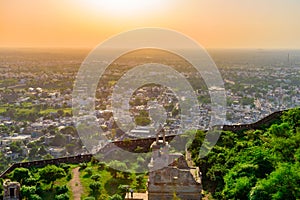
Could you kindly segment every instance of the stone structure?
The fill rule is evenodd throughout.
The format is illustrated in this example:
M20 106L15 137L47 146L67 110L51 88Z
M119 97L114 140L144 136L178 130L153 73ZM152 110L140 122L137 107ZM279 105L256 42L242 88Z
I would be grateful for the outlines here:
M151 146L152 152L152 157L149 166L148 193L148 200L168 200L173 199L174 195L178 197L182 200L200 200L202 197L201 193L202 189L201 178L199 168L195 167L189 166L185 158L182 154L178 153L169 153L170 146L166 140L164 131L162 130L163 135L161 141L158 134L155 141Z
M3 200L21 200L20 193L20 184L17 182L12 182L9 180L5 180L3 184L4 193L3 198Z

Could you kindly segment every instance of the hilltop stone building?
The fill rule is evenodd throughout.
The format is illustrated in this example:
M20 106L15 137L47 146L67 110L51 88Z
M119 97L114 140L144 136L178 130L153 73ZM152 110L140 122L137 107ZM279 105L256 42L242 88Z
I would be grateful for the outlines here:
M17 182L12 182L9 180L5 180L3 184L4 193L3 198L3 200L21 200L20 193L20 184Z
M170 146L165 138L164 130L163 133L163 138L161 141L159 138L159 134L157 134L156 141L151 145L152 153L152 157L149 166L148 193L148 200L168 200L173 199L174 195L178 196L182 200L200 200L202 197L201 193L202 191L201 177L200 172L198 167L189 166L185 158L182 154L178 153L169 153Z

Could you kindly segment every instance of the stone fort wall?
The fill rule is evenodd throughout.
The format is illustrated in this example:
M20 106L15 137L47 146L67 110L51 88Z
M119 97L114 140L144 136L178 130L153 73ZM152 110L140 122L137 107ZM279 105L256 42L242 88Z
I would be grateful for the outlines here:
M58 165L62 163L78 164L79 163L88 162L92 159L93 155L91 154L87 154L83 155L80 155L67 157L44 160L26 162L18 163L14 163L0 175L0 178L4 178L5 176L16 168L22 167L27 168L34 166L35 167L42 167L51 164ZM102 149L98 152L105 154L113 149L121 148L128 151L137 153L140 152L149 152L151 144L155 141L156 138L147 138L143 139L134 139L122 141L115 141L107 145ZM279 119L281 115L282 115L284 111L277 111L266 117L256 122L251 124L235 125L224 125L223 128L224 131L233 131L233 132L246 130L257 129L263 126L268 125L273 121ZM166 141L170 142L177 135L166 135Z

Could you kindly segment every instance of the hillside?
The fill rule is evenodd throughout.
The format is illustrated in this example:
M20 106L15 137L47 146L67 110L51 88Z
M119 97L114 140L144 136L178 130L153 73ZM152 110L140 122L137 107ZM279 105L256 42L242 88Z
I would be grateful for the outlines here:
M189 149L192 153L193 160L199 166L202 173L202 179L204 190L212 195L214 199L246 199L253 200L284 199L295 200L300 198L300 187L299 189L300 178L300 109L296 108L284 112L280 120L275 121L268 126L263 126L254 130L227 131L223 131L219 140L207 157L199 159L199 150L205 137L205 133L197 130L195 139Z
M199 159L199 150L203 142L206 133L203 131L194 131L195 138L190 147L189 147L194 163L199 166L202 173L202 181L205 192L210 198L219 199L246 199L253 200L284 199L295 200L300 198L300 191L299 187L300 177L300 108L284 111L279 119L275 118L267 124L258 123L253 126L244 127L229 131L230 130L223 131L221 136L217 144L205 158ZM80 164L74 163L78 158L53 159L44 165L30 165L22 164L23 167L17 167L8 172L7 178L21 183L21 192L23 199L44 200L50 199L60 200L75 199L101 199L106 200L115 198L119 195L124 197L126 191L129 187L133 189L137 192L145 192L146 188L147 174L134 174L134 169L130 169L133 173L120 172L108 167L105 163L100 162L91 157L91 155L83 156ZM120 165L124 165L124 170L128 163L123 163L116 161L112 161L109 166ZM1 179L0 194L3 190L2 185L4 179ZM35 161L41 164L46 161ZM70 164L61 163L67 160ZM138 160L135 166L139 166Z

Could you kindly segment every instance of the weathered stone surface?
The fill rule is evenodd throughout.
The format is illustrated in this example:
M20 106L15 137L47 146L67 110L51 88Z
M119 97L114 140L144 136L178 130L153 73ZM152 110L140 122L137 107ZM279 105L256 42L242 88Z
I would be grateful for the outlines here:
M172 199L175 195L182 200L197 200L201 199L202 186L201 182L201 178L199 168L195 167L189 167L183 155L179 153L169 153L170 146L166 140L159 140L158 136L156 140L151 146L152 152L152 157L149 166L148 193L148 200L168 200Z
M19 200L21 199L20 194L20 184L17 182L12 182L9 180L5 180L3 184L4 193L3 198L3 200Z

